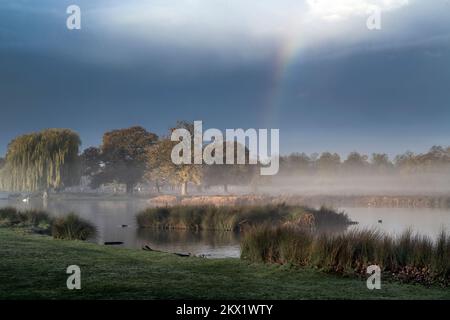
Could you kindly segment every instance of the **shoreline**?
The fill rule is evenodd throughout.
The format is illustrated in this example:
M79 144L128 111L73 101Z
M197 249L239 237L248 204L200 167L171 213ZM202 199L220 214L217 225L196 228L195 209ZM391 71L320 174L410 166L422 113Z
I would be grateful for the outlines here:
M345 196L339 195L312 195L308 196L296 195L275 196L254 194L256 195L197 195L181 197L182 196L166 195L158 196L148 199L150 203L156 206L193 205L213 205L220 206L227 205L231 206L248 205L266 205L283 204L295 206L304 206L316 208L323 206L332 208L349 207L374 208L427 208L446 209L450 208L450 195L440 196L423 196L419 195L409 196L363 195L349 195Z
M233 194L194 194L183 196L175 194L150 194L146 193L138 194L89 193L71 192L51 193L48 200L57 201L123 201L130 200L147 201L149 205L160 206L191 205L204 205L227 206L250 205L272 205L280 204L305 206L317 208L323 206L332 208L349 207L372 208L425 208L450 209L450 194L440 194L436 195L420 194L410 195L362 194L358 195L352 194L345 195L331 194L309 194L305 195L299 194L272 195L263 193ZM8 197L8 193L2 192L3 196L0 200L5 201L10 201L15 199L20 202L21 197L14 193L9 193L17 195ZM40 200L39 195L31 195L30 199L35 200Z

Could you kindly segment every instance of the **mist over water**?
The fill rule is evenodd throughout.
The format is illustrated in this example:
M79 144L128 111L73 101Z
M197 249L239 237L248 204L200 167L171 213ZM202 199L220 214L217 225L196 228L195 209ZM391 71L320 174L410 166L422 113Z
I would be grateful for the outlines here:
M49 200L45 207L41 199L31 199L29 203L24 203L17 199L8 199L8 194L0 192L0 207L12 206L24 209L44 209L57 217L73 212L90 221L98 228L97 238L90 240L100 244L107 242L123 242L122 247L139 249L148 244L153 250L199 255L203 255L208 258L239 257L240 253L240 242L239 235L232 232L220 232L208 231L198 232L186 230L172 230L138 229L135 217L138 212L153 205L151 200L132 198L128 199L124 198L115 200L93 199L79 199ZM435 238L442 229L450 231L450 209L412 208L387 208L335 207L339 210L346 212L352 220L358 222L358 225L350 226L349 230L356 228L376 229L395 236L400 234L408 228L420 234ZM336 193L347 194L348 189L352 193L358 191L356 187L348 188L345 192L337 186L333 186L328 190ZM284 192L272 186L263 189L273 191L273 195L280 195ZM316 194L321 189L308 189L304 185L302 193Z
M18 200L7 199L8 193L0 193L0 207L12 206L22 209L44 209L54 216L62 216L72 212L93 223L97 229L97 238L89 240L101 244L108 242L124 242L118 247L141 249L146 245L155 250L167 252L200 255L210 258L239 257L240 251L239 235L232 232L226 232L179 230L138 229L135 217L138 212L153 205L149 201L135 198L126 200L78 200L74 199L49 201L45 207L41 199L33 199L28 203L24 203Z
M249 199L263 206L268 201L276 201L318 207L325 205L346 213L352 221L357 221L358 225L350 226L348 230L357 228L374 229L395 236L409 229L417 233L435 239L442 230L450 231L450 192L449 165L435 165L428 167L413 165L408 166L392 165L381 169L368 162L353 166L343 161L321 162L320 158L303 164L296 159L291 165L282 160L280 174L270 177L248 175L243 180L241 175L231 179L237 172L229 171L205 170L202 178L209 183L198 188L193 184L188 185L189 194L193 197L220 202L215 204L227 204L227 197L234 195ZM92 222L98 229L97 239L90 239L100 244L107 242L121 242L123 247L140 249L146 245L155 250L205 256L211 258L240 257L240 242L239 235L234 233L206 231L139 229L136 223L136 214L149 207L159 204L151 199L158 195L151 183L143 188L139 197L121 195L117 198L110 196L111 191L87 190L67 196L53 196L45 203L41 197L32 197L28 202L22 202L20 198L9 198L9 193L0 193L0 207L12 206L24 209L43 209L56 216L65 215L72 212ZM179 190L168 185L161 185L160 190L163 195L176 195ZM225 176L229 184L226 189L222 186ZM76 187L71 191L79 192ZM329 154L328 159L334 156Z
M449 175L447 171L424 174L414 174L406 176L399 174L366 174L362 175L354 173L349 173L338 175L295 175L275 177L268 185L262 185L261 190L270 194L278 195L287 193L303 195L340 195L344 196L348 195L401 196L441 196L450 194L450 182Z

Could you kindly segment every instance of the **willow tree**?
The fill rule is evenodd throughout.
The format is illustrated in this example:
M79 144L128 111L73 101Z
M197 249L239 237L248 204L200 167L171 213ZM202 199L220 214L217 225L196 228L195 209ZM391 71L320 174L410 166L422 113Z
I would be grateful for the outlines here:
M31 192L47 190L51 188L55 189L59 189L73 185L78 184L80 179L80 174L78 157L78 153L81 142L77 133L67 129L48 129L40 132L22 135L16 138L10 142L5 159L5 163L0 172L0 188L9 191L26 191Z

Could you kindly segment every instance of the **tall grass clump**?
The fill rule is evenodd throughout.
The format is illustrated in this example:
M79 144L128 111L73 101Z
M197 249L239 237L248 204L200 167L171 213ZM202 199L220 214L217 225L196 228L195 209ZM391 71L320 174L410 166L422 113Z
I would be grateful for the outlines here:
M97 231L95 227L89 222L72 213L62 217L56 218L52 218L46 211L32 210L26 210L22 211L12 207L8 207L4 208L0 208L0 227L9 227L29 229L31 231L35 233L52 235L55 239L82 240L92 238L96 235Z
M439 279L443 280L447 279L447 282L450 277L450 235L448 235L443 230L438 237L436 245L434 249L434 253L432 257L432 268L436 274Z
M310 260L310 255L313 237L311 232L306 230L298 230L290 227L284 228L266 225L253 228L246 232L241 244L241 258L255 262L274 263L290 263L301 266L305 266L309 264Z
M17 217L17 211L15 208L11 207L7 207L5 208L1 208L0 211L0 225L4 226L8 226L14 223L12 222L15 221Z
M52 228L51 232L52 236L56 239L77 240L86 240L95 236L97 232L96 228L92 224L85 220L79 217L73 213L71 213L63 217L59 217L54 220L52 224Z
M44 211L34 210L30 210L20 211L15 208L11 207L7 207L5 208L0 208L0 226L15 227L35 227L48 228L51 223L51 219L48 213Z
M415 234L409 230L397 237L392 237L374 230L354 230L340 234L316 233L310 231L282 226L258 226L245 233L241 243L241 258L256 262L290 264L301 266L308 266L330 272L345 274L365 274L368 266L377 265L386 273L398 279L423 283L432 283L436 282L447 285L450 283L450 237L443 231L435 242L429 238Z
M308 222L310 227L332 226L339 225L341 226L351 224L349 218L343 213L338 213L330 209L322 208L318 210L299 206L289 206L282 204L280 205L250 206L184 206L162 207L149 208L139 213L136 218L138 226L144 228L180 229L213 230L240 231L248 227L265 224L279 225L282 224L290 224L293 226L300 226Z

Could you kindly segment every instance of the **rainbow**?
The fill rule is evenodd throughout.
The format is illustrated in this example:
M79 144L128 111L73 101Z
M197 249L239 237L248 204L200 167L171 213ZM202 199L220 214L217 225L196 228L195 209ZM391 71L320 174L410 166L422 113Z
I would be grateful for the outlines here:
M272 77L271 78L270 88L264 106L263 118L264 123L270 127L271 124L278 121L282 102L285 85L289 80L291 66L299 61L302 46L301 35L297 32L292 32L287 35L281 43L274 57L271 73ZM296 30L296 28L292 28L292 30Z

